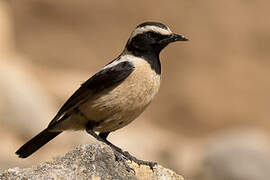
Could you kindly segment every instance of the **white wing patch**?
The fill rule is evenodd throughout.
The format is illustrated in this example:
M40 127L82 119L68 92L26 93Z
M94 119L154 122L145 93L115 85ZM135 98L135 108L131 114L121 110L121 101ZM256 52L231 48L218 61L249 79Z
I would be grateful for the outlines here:
M124 51L122 55L121 54L120 58L115 60L109 64L102 68L103 69L111 68L112 67L117 65L122 62L128 62L133 63L134 61L139 59L139 58L134 56L130 54L129 53L128 51Z

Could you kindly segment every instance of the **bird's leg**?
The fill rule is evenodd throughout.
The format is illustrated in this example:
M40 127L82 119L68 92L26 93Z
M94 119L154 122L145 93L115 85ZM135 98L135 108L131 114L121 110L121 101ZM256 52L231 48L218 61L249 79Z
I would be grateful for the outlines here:
M104 132L106 133L99 133L99 135L98 136L103 139L103 143L104 142L112 148L114 149L125 157L129 160L134 162L138 164L139 165L145 165L149 166L153 171L153 167L158 163L152 162L151 162L140 160L130 154L129 152L125 151L124 151L120 148L116 146L109 141L108 142L107 138L109 134L109 132Z
M113 147L115 157L117 161L119 161L123 162L124 165L129 172L132 171L135 173L134 169L128 166L127 162L126 164L126 159L123 158L122 154L115 149ZM91 135L99 141L103 142L111 147L103 138L107 139L105 138L107 137L109 133L105 136L102 135L102 136L97 135L92 129L93 128L86 127L86 129L87 133Z
M104 140L106 140L109 134L109 132L105 132L103 133L99 133L99 135L97 136L99 136Z
M103 142L111 147L115 152L115 156L118 161L123 161L125 165L126 166L127 166L124 160L121 156L122 155L128 160L132 161L138 164L139 165L146 165L150 167L153 171L153 167L158 163L152 162L151 162L140 160L135 157L131 155L130 154L129 152L125 151L124 151L120 148L116 146L106 139L108 138L109 132L101 133L98 136L92 129L91 123L86 126L86 129L87 133L88 133L94 137L99 141ZM133 168L128 167L127 169L129 170Z

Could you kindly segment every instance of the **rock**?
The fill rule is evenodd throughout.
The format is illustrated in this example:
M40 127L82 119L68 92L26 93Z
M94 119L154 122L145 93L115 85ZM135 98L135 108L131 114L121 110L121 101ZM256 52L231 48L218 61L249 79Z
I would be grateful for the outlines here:
M42 89L42 84L36 76L36 75L30 72L29 59L24 57L16 51L15 45L16 43L13 32L15 32L13 25L14 21L8 1L0 1L0 77L0 120L1 126L0 128L9 129L25 137L36 135L36 129L40 129L42 124L47 125L49 120L49 115L53 116L55 112L54 104L49 100L50 96Z
M199 172L194 180L258 180L265 180L269 179L270 173L270 148L269 139L268 135L264 131L252 129L239 128L235 130L229 130L218 133L213 136L206 145L204 152L202 156L202 166Z
M15 48L14 36L13 31L14 33L13 26L13 17L10 11L10 9L9 5L7 1L0 1L0 58L6 57L12 55L10 54L14 54ZM1 58L0 60L1 62Z
M41 85L38 80L34 78L35 75L30 73L26 67L23 61L17 62L18 58L6 58L6 60L0 59L1 64L0 69L0 96L1 100L0 105L0 113L1 117L0 122L4 126L8 128L12 129L12 131L22 135L26 137L35 135L38 129L41 129L42 127L46 127L49 121L53 116L55 112L56 107L52 102L50 95L43 90Z
M30 168L20 169L18 167L6 170L0 174L0 179L30 179L38 179L42 180L49 179L91 179L95 180L102 179L161 179L171 179L184 180L183 177L177 174L171 170L165 168L160 165L156 165L153 171L147 166L139 166L134 163L128 162L128 165L135 170L135 174L133 171L128 172L122 162L115 161L115 157L111 148L103 143L98 142L100 143L96 143L79 146L72 151L67 153L65 156L56 158L55 160L50 162L46 162L34 167Z

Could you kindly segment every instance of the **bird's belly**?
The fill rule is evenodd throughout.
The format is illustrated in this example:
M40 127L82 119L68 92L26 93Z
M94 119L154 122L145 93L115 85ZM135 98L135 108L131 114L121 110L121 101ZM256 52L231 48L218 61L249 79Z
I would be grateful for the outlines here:
M148 64L137 64L135 71L126 79L116 87L105 90L101 93L92 98L82 106L80 107L80 111L86 116L88 120L95 122L94 124L98 124L94 128L95 131L104 132L110 132L118 129L128 124L141 114L150 103L158 91L160 84L160 76L153 71ZM141 63L147 63L146 61ZM141 66L145 68L139 67Z

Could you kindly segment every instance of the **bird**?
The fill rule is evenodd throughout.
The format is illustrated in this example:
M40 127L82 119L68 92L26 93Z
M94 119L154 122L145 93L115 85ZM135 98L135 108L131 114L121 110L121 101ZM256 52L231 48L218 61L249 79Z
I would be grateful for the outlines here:
M84 130L98 140L108 144L114 151L117 155L115 156L120 160L124 159L134 161L140 165L143 164L153 167L156 163L140 160L108 141L107 138L109 134L129 124L141 114L151 102L159 90L161 81L161 70L160 53L168 44L178 41L189 41L185 36L173 33L167 26L159 22L154 22L150 21L138 24L131 34L122 53L115 59L106 65L99 71L82 84L76 92L65 102L45 129L18 149L15 153L21 158L26 158L35 152L44 145L63 132L67 130Z

